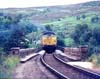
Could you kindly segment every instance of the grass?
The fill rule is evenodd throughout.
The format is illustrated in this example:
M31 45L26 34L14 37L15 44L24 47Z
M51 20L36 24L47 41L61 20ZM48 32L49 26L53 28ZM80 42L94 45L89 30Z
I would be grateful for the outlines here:
M13 79L11 77L12 71L17 65L19 62L19 58L16 56L10 56L6 57L3 57L4 60L1 59L0 60L2 60L2 64L0 64L0 79Z
M61 32L65 33L64 37L65 35L65 40L66 46L68 44L69 45L73 44L72 43L71 44L72 40L69 41L69 38L66 37L69 36L73 33L74 29L75 31L75 26L78 24L88 24L89 28L92 29L96 27L100 27L100 23L93 23L91 22L91 18L97 15L99 15L99 13L97 12L89 12L84 14L85 16L87 17L83 19L82 16L83 14L80 14L80 18L81 17L79 21L78 19L77 21L76 16L66 16L66 17L61 19L60 21L49 22L42 24L45 25L54 25L52 27L56 33Z
M80 14L80 18L81 17L79 21L78 19L77 21L76 16L67 16L59 21L49 22L42 24L45 25L52 25L56 28L59 28L57 27L62 28L66 27L69 29L67 31L72 29L73 30L76 25L79 24L84 24L84 23L88 24L90 28L99 27L100 25L99 23L91 23L91 18L97 15L99 15L99 13L97 12L89 12L84 14L84 15L86 15L86 18L83 19L82 16L83 14Z
M91 58L90 56L88 60L89 61L93 63L95 67L100 67L100 54L95 55L97 54L92 54Z
M5 61L4 60L4 64L8 67L6 68L12 69L16 67L19 62L19 58L16 56L11 56L7 57Z
M65 41L65 45L68 46L72 46L74 41L73 40L72 38L67 38L63 41Z
M0 79L11 79L11 71L8 70L10 69L7 69L4 67L0 65Z

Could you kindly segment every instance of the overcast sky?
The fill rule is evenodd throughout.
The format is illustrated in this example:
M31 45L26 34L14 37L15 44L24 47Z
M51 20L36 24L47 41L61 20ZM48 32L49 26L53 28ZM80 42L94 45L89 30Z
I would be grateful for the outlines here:
M0 0L0 8L17 8L30 7L44 6L58 5L66 5L79 3L91 1L94 1L92 0Z

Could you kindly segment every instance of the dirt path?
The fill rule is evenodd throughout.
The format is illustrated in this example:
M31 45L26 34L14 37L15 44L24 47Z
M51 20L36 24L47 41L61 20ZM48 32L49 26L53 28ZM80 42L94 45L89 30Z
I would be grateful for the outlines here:
M13 79L59 79L53 75L52 74L52 73L47 70L41 63L40 60L40 56L36 56L36 57L25 63L21 64L18 65L20 66L17 66L13 73Z

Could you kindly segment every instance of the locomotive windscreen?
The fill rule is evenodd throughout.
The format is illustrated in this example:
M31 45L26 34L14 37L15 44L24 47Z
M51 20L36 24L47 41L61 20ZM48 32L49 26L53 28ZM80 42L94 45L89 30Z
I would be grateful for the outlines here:
M43 35L55 35L55 33L50 31L46 32L44 32Z

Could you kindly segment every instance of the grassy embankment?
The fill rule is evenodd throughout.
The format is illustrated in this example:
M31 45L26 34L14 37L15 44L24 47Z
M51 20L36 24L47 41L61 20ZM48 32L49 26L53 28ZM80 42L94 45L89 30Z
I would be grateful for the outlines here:
M19 62L19 58L16 56L9 55L11 56L9 56L1 55L3 51L0 51L0 79L12 79L11 76L12 78L12 73L13 69L17 66Z

